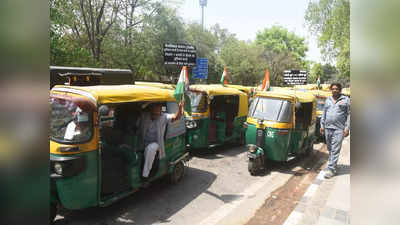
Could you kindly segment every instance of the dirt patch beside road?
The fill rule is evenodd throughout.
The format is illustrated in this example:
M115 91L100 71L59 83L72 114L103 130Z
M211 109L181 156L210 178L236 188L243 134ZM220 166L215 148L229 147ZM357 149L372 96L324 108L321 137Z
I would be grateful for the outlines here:
M279 225L283 224L302 197L309 186L318 174L322 166L327 161L327 154L325 145L323 145L319 151L315 150L313 155L310 158L306 159L299 163L300 168L294 171L294 175L285 185L271 193L271 197L267 199L262 207L258 209L256 213L252 219L245 224L248 225Z

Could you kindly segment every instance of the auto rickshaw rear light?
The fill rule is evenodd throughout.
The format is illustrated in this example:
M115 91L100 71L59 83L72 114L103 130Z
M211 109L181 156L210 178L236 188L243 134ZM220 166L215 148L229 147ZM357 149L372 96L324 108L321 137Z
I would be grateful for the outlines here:
M288 130L281 130L277 132L279 136L280 135L287 135L289 133Z
M57 174L62 175L63 170L62 165L61 163L57 162L54 164L54 170Z
M60 147L59 150L61 152L77 152L79 151L79 147L75 146L76 147Z

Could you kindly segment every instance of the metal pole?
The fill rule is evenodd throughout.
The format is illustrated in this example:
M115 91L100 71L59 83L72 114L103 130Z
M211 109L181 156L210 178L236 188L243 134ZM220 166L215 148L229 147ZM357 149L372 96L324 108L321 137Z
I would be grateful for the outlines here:
M204 31L204 6L202 6L202 28Z

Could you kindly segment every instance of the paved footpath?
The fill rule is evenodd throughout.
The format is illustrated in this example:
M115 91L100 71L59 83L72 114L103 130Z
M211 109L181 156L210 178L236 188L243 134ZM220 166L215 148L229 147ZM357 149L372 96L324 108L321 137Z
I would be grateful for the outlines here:
M350 208L350 136L344 139L337 169L337 175L330 179L324 179L324 171L321 171L311 185L310 185L299 203L286 220L283 225L337 225L350 224L351 213Z

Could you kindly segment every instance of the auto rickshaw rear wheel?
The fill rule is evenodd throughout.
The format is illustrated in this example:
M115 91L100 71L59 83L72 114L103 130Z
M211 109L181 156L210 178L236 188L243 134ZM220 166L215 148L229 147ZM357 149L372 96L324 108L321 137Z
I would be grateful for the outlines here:
M180 162L176 163L173 169L173 171L170 175L170 183L175 184L177 183L183 178L185 169L184 164L181 160Z
M49 224L53 224L57 213L57 205L55 204L50 204L49 220Z

